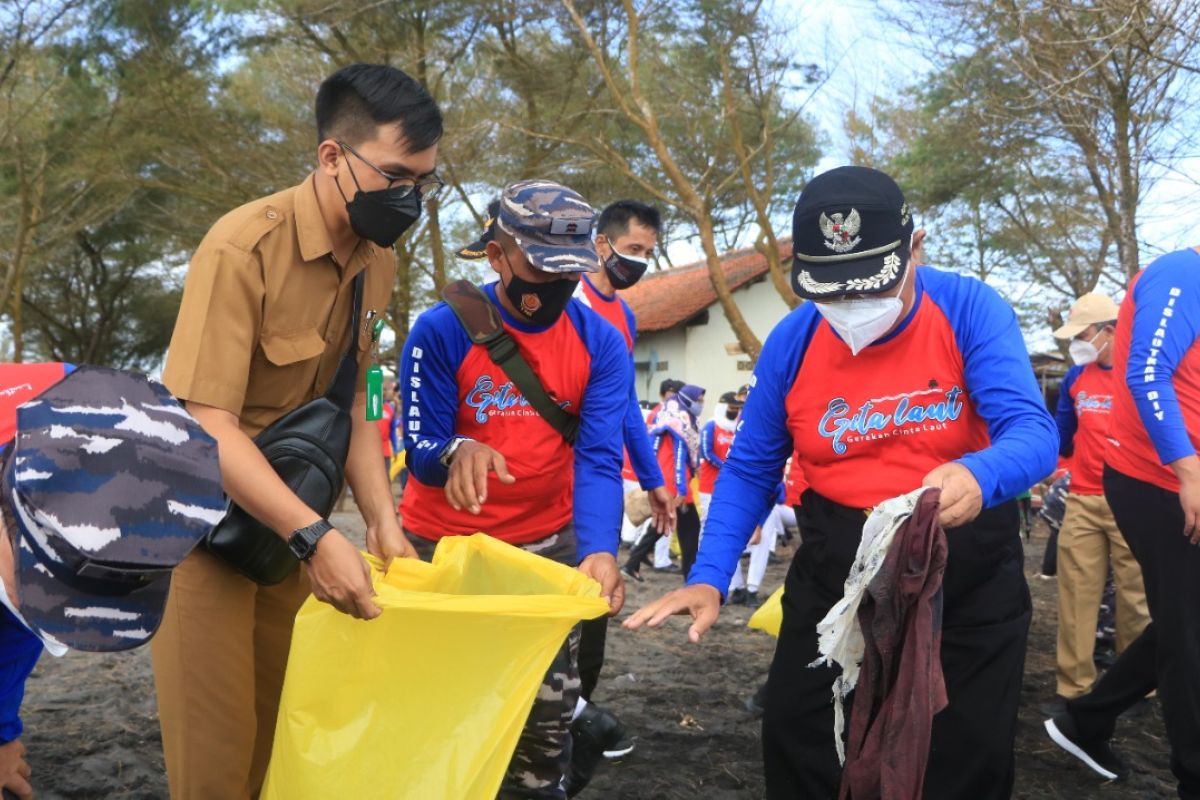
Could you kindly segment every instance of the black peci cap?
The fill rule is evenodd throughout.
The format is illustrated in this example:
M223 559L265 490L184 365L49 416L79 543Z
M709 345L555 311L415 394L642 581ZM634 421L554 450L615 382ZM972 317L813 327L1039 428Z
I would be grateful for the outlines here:
M806 186L797 202L793 217L793 248L792 288L802 299L819 300L846 294L875 294L889 290L899 283L908 261L913 224L911 211L899 187L892 178L879 170L846 165L818 175Z

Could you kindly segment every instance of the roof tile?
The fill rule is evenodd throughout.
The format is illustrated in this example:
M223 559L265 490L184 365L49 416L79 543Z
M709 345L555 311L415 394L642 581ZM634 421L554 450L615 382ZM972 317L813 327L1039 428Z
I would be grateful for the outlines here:
M638 333L666 330L676 326L718 301L705 261L694 263L662 271L649 272L634 286L619 293L635 314ZM721 257L722 266L731 290L736 290L768 272L767 260L752 247L726 252ZM790 237L779 241L780 254L785 259L790 258L792 249Z

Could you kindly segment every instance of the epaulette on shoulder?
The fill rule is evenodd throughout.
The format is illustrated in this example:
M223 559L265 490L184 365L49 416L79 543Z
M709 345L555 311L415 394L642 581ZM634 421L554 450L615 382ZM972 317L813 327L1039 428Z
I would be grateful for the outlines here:
M248 253L253 250L266 234L280 225L284 223L284 213L278 206L268 203L264 203L255 207L241 210L245 215L240 224L235 227L228 240L230 245Z

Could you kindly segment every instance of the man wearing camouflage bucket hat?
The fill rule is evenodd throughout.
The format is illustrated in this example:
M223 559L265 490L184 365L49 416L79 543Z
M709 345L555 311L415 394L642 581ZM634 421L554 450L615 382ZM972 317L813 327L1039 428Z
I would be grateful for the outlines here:
M161 622L172 570L224 514L216 443L179 405L162 385L133 374L97 367L80 368L17 410L17 432L0 481L4 500L19 535L15 589L24 621L45 640L88 652L131 649L149 640Z
M403 415L411 475L401 506L404 528L422 558L429 560L440 538L482 532L577 569L598 581L614 615L622 608L624 589L616 563L622 509L622 430L632 374L624 339L609 323L571 297L581 274L601 268L591 237L594 210L577 192L551 181L531 180L508 185L501 196L492 237L482 248L499 279L478 289L454 285L445 294L455 305L441 303L417 318L401 355L400 382L405 389ZM501 789L503 798L561 798L571 751L569 726L579 695L576 628L553 661L532 708ZM469 306L496 320L529 369L521 377L506 356L496 354L507 366L499 366L483 343L475 344L457 315ZM531 379L561 416L550 414L529 401Z
M224 511L215 443L160 385L129 373L93 367L77 370L66 364L0 364L0 604L0 785L22 798L31 796L28 765L23 765L19 711L25 681L44 645L56 656L68 648L97 651L125 650L143 644L153 635L162 617L172 569L195 545ZM7 774L17 755L16 774Z

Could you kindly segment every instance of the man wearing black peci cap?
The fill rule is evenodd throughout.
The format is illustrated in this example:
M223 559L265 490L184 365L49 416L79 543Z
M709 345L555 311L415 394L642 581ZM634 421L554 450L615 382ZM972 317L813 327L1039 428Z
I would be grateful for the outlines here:
M796 514L805 536L786 578L781 631L768 682L763 723L764 764L769 798L836 797L841 776L832 734L834 667L807 668L817 657L816 625L841 597L868 510L884 500L926 486L941 488L939 521L947 530L949 556L944 578L940 656L950 705L934 718L923 796L941 799L1007 798L1013 786L1013 746L1030 606L1023 570L1015 496L1053 470L1058 436L1036 385L1014 313L997 294L975 279L916 265L910 252L921 243L900 188L882 171L844 166L813 178L800 197L794 211L793 289L809 301L789 314L768 337L756 367L736 439L715 489L701 550L686 586L636 612L626 626L659 625L671 614L691 613L690 638L695 642L714 622L736 561L766 507L790 452L797 451L810 485Z

